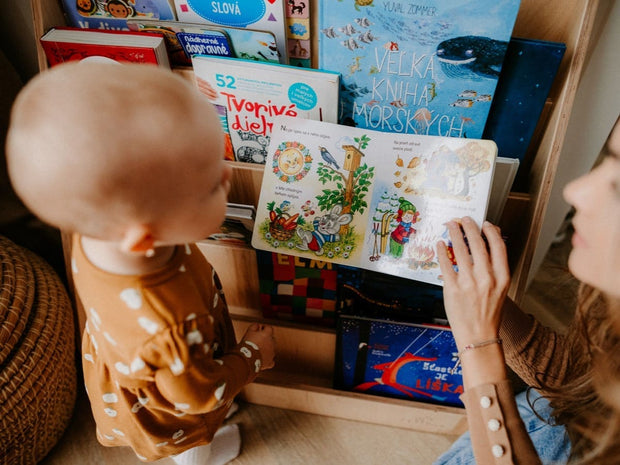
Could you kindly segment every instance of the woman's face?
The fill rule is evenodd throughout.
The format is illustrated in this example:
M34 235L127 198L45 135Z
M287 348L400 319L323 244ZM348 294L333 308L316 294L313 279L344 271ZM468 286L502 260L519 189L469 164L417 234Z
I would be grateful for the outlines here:
M564 190L564 198L577 210L572 222L575 230L572 240L573 248L569 257L569 269L578 279L597 288L610 295L620 297L620 123L617 123L609 139L607 147L610 153L605 158L602 163L589 173L569 183Z

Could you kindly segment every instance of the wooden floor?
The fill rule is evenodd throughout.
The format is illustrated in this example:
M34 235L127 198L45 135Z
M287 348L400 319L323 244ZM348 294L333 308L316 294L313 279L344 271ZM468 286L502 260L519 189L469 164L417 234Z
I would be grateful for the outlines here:
M348 465L405 464L420 465L431 464L438 455L449 447L454 437L414 432L407 430L380 426L248 404L240 404L240 410L228 421L239 424L243 442L241 455L230 465L314 465L331 464ZM41 464L46 465L127 465L142 464L131 451L125 448L104 448L96 442L88 401L81 395L73 421L61 442ZM173 464L170 459L154 462L163 465Z
M243 443L241 455L230 465L308 465L366 465L389 464L430 465L451 443L456 437L424 433L308 414L249 404L241 404L239 412L229 420L240 425ZM564 241L553 245L529 289L523 306L545 323L558 328L563 328L571 317L576 286L566 267L566 260L569 249L569 233ZM126 448L103 448L96 442L93 422L87 400L82 394L78 400L73 421L61 441L41 465L130 465L142 463ZM162 465L172 464L171 460L155 462Z

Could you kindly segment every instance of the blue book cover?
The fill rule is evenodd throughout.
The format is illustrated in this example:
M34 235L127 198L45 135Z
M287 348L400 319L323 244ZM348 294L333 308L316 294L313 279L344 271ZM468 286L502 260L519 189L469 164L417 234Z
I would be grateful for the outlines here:
M342 82L339 121L344 124L382 131L456 137L481 138L520 4L520 0L431 0L422 4L396 1L350 0L321 0L319 12L319 68L342 72Z
M460 366L455 368L457 359L457 350L451 330L447 327L431 325L422 325L344 315L338 317L337 341L334 388L382 396L401 398L455 406L462 406L459 396L463 393L462 371Z
M61 0L70 26L83 28L111 30L128 30L127 20L133 18L167 20L176 20L176 14L172 0Z
M174 64L181 66L191 66L191 56L197 54L221 56L232 56L238 58L279 63L279 57L273 53L275 38L272 32L243 28L239 28L180 22L143 19L131 19L127 21L129 29L137 31L159 33L164 36L168 50ZM212 39L218 35L217 42Z
M180 21L240 28L248 28L272 32L275 37L275 43L271 44L273 49L273 55L281 64L288 64L288 56L286 31L287 23L285 12L284 0L174 0L177 17Z
M512 38L509 43L508 50L484 132L482 138L494 140L498 147L498 156L518 159L523 162L529 145L562 59L566 48L565 44L561 43L519 38Z

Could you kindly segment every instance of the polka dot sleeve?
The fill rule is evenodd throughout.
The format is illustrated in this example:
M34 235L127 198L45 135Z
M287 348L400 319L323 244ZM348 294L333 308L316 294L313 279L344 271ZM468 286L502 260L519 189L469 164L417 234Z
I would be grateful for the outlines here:
M208 337L208 331L201 331L200 325L186 324L171 329L158 335L148 344L140 357L155 368L155 381L161 394L179 410L193 414L210 412L230 403L243 387L254 380L261 367L261 357L257 346L250 341L241 342L226 353L221 354L217 342Z

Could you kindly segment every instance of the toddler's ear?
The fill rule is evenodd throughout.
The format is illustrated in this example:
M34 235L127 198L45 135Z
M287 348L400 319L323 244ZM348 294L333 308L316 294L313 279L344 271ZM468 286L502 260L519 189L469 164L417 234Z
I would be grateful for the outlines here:
M132 225L126 230L120 245L121 250L125 252L142 253L147 254L148 252L153 250L155 240L149 227L145 225L141 225Z

